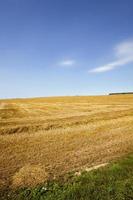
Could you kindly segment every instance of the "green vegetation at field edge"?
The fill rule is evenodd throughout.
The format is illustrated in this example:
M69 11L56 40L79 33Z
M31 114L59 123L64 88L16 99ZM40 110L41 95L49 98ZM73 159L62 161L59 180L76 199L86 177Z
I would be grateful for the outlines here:
M4 195L4 192L2 199L4 200L8 199L9 200L61 200L132 200L133 198L133 155L131 155L119 161L111 164L109 166L96 170L89 172L82 172L81 176L69 178L65 183L59 182L51 182L37 187L32 189L28 188L21 189L15 192L8 192L10 193Z

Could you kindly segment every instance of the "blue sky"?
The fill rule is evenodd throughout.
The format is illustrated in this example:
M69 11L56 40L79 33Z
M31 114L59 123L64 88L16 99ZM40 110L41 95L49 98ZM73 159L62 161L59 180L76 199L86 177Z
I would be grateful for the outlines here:
M133 0L43 0L0 0L0 98L32 97L43 96L79 95L84 95L105 94L111 92L116 92L133 91Z

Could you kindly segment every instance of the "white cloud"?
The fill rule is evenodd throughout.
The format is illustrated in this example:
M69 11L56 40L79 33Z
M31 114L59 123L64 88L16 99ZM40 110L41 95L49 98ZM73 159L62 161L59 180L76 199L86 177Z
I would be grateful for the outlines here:
M65 60L63 60L58 63L59 66L68 67L74 66L76 62L74 61L76 60L67 59Z
M90 70L89 69L89 73L100 73L112 70L120 66L122 66L130 63L133 62L133 40L129 41L123 42L117 45L114 49L115 57L116 57L115 61L109 63L105 65L94 68Z

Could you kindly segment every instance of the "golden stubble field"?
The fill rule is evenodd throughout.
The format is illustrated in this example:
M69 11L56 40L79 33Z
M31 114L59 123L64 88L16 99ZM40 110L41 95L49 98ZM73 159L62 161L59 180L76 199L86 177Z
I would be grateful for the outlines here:
M133 151L133 95L116 95L112 96L97 96L58 97L44 98L26 99L0 100L0 188L11 187L13 188L27 186L33 186L42 183L47 180L51 179L55 179L61 176L65 176L68 172L72 172L99 164L111 161L117 158Z

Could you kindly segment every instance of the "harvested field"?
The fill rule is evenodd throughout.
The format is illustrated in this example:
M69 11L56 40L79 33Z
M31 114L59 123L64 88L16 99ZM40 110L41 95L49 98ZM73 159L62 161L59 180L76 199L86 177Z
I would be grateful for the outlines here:
M112 95L112 96L64 97L26 99L0 100L0 181L0 188L8 187L33 186L49 179L54 179L73 171L77 171L83 168L87 168L104 163L108 162L133 151L133 95Z

